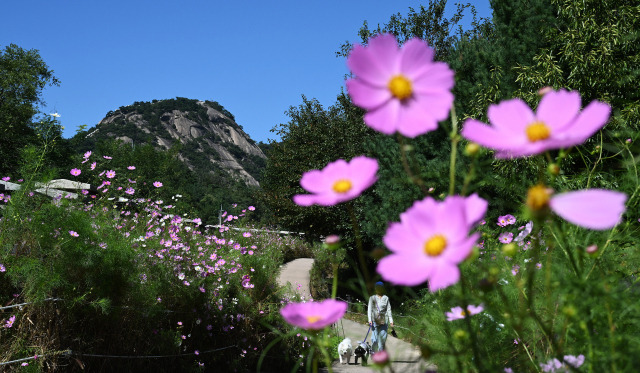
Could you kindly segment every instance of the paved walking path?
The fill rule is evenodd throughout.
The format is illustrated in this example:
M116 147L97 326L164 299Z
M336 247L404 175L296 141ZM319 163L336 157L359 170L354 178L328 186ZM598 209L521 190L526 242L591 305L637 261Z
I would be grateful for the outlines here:
M291 288L306 299L310 299L310 271L313 265L314 260L310 258L300 258L287 263L282 268L278 280L278 285L285 286L289 283L291 284Z
M421 358L419 349L408 343L396 338L389 336L387 340L386 347L390 355L393 362L392 366L394 371L400 373L424 373L427 368L435 369L435 366L426 362ZM290 282L293 289L306 298L310 296L310 290L309 285L310 277L309 272L313 264L313 259L303 258L294 260L284 265L278 279L278 284L285 285ZM364 325L350 320L342 319L337 325L340 335L344 332L345 336L351 339L355 349L357 342L363 340L367 333L368 325ZM335 361L332 366L333 372L371 372L374 370L369 367L363 367L359 358L357 366L354 362L354 358L351 358L351 364L340 364L339 361ZM371 337L371 332L367 339L370 343ZM320 372L329 372L325 369Z

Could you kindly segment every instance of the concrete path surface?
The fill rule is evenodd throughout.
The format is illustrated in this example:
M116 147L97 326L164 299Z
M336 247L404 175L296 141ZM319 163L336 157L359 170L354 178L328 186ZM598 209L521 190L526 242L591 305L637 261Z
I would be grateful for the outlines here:
M408 343L396 338L389 336L387 340L386 347L393 361L392 366L395 373L424 373L426 369L431 369L435 370L436 367L426 362L421 358L419 349ZM302 258L291 261L283 266L277 282L284 287L289 282L293 290L307 299L310 297L310 271L313 264L313 259L306 258ZM368 326L349 320L343 319L336 325L341 336L344 329L344 335L352 340L353 347L357 346L357 342L362 341L367 334ZM360 358L357 365L354 363L355 359L351 358L351 364L340 364L338 360L333 363L332 370L337 373L342 372L371 372L375 371L369 367L362 367ZM368 334L367 341L371 342L371 333ZM328 368L320 371L323 372L328 372Z
M397 373L424 373L429 368L435 370L435 366L424 361L421 357L419 349L408 343L389 335L386 344L386 348L391 358L393 371ZM345 336L351 339L354 346L360 341L362 341L367 333L368 325L364 325L350 320L342 319L337 326L341 337L343 328ZM351 364L340 364L339 361L334 362L332 368L334 373L349 372L371 372L375 371L369 367L363 367L359 358L358 365L354 364L354 358L351 358ZM371 342L371 332L366 340ZM326 369L321 371L327 373L329 371Z
M278 284L285 287L289 282L293 291L295 291L306 299L310 299L310 273L314 260L310 258L299 258L283 265L278 280Z

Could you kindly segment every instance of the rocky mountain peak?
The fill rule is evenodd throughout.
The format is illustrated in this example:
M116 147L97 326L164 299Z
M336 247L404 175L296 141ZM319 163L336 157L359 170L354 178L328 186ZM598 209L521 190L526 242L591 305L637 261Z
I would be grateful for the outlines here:
M148 143L165 150L177 146L179 150L179 157L192 170L204 171L222 169L233 178L244 181L247 185L258 186L259 175L264 166L266 157L262 151L235 121L234 116L215 101L201 101L183 98L177 98L166 100L154 100L150 102L136 102L132 105L121 107L117 110L109 112L87 136L97 138L109 137L135 144Z

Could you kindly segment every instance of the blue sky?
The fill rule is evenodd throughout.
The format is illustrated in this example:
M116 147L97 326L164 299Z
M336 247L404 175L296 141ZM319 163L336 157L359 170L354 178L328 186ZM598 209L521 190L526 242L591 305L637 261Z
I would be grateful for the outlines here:
M113 0L107 1L79 0L20 0L6 2L2 7L3 19L0 25L0 48L12 43L26 49L36 49L61 81L61 87L46 87L43 97L47 104L43 111L60 113L65 137L72 137L79 125L94 126L110 111L137 101L183 97L217 101L235 115L236 120L255 141L265 141L276 136L268 131L277 124L289 121L284 112L291 106L301 104L301 95L317 99L325 106L331 105L343 86L347 70L344 59L334 55L344 41L358 42L357 32L365 19L371 26L386 23L391 15L399 12L404 15L410 7L417 8L429 1L395 0L255 1L207 0ZM491 17L488 0L476 0L480 17ZM450 14L455 7L451 0L447 7Z

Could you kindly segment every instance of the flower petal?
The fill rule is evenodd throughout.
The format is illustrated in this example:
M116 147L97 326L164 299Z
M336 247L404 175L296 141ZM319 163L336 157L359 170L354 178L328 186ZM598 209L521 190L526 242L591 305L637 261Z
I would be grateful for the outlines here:
M364 47L360 45L355 45L347 60L347 64L350 69L359 78L375 86L386 87L391 77L397 72L399 63L398 58L399 49L395 37L390 34L382 34L370 39L368 47Z
M364 116L364 120L367 125L375 130L388 135L395 133L397 129L397 126L400 109L400 104L399 100L393 99L378 108L367 112Z
M323 192L332 186L334 181L326 178L321 170L311 170L304 173L300 181L302 188L309 192L314 193L318 193Z
M626 194L620 192L600 189L591 189L559 194L551 198L550 203L551 209L557 214L566 220L576 225L590 229L597 230L606 230L612 228L619 223L625 210Z
M560 90L546 93L542 98L537 108L536 117L550 127L552 133L557 130L561 130L572 122L578 116L581 106L581 102L580 93L573 91Z
M452 264L458 264L465 260L471 253L475 244L480 236L477 232L462 241L453 243L452 242L451 247L447 247L441 255L442 259Z
M510 135L525 136L525 130L528 125L532 123L535 119L533 112L525 102L520 99L519 98L503 101L498 104L493 104L488 107L488 117L492 125L501 132L509 133Z
M458 267L454 265L437 265L439 266L434 266L433 270L429 277L429 290L432 292L445 288L458 282L459 281L460 273Z
M593 101L586 107L583 110L575 121L570 127L571 135L576 138L575 145L581 144L603 127L607 122L610 116L611 108L608 104L597 101Z
M361 191L368 188L374 184L377 180L376 174L379 168L377 160L375 159L364 156L359 156L352 159L349 163L350 178L353 184L353 189Z
M429 47L427 42L418 38L412 38L405 43L402 48L400 54L400 71L405 75L413 80L422 74L430 67L434 56L434 50L430 47Z
M421 249L424 244L424 240L414 234L407 225L399 223L391 223L384 236L383 241L386 247L393 252L398 253L415 253L421 250Z
M488 202L474 193L466 198L465 201L466 216L467 224L471 226L480 221L484 216L486 212L488 206Z
M425 282L435 268L429 263L429 259L424 255L392 254L381 259L377 267L377 271L385 280L398 285L409 286L415 286Z
M397 127L398 132L407 137L412 138L437 129L438 123L427 110L427 106L420 105L415 99L408 104L401 104L401 109L399 112Z
M370 110L377 108L384 104L392 98L391 92L387 89L372 86L359 79L349 79L346 83L348 93L351 97L354 104L365 109Z
M467 119L464 123L461 134L464 138L477 143L485 147L501 151L508 151L515 148L508 139L505 139L505 134L497 129L475 119ZM518 142L519 145L524 145L524 136L521 136Z
M449 65L443 62L438 62L428 65L428 69L424 70L421 75L415 77L413 83L415 92L419 94L425 94L450 90L455 85L454 72L449 66Z

